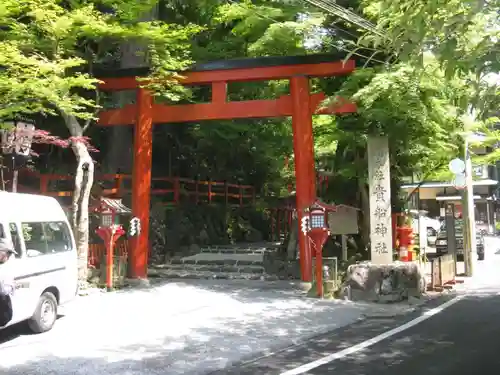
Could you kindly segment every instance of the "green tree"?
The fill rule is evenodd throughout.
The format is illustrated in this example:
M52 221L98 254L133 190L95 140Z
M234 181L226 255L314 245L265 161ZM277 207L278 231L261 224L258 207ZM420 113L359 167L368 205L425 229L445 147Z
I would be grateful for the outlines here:
M150 0L137 1L119 0L106 0L98 3L85 1L62 2L54 0L5 0L0 5L0 63L2 67L0 74L0 116L5 119L16 115L40 112L51 115L61 116L71 137L71 148L76 156L75 183L72 215L80 262L80 279L85 280L86 276L89 232L88 209L90 190L92 186L94 165L85 138L85 132L92 123L101 105L97 89L98 80L92 76L94 65L113 64L119 44L129 40L139 40L147 47L145 51L151 66L151 76L168 83L153 89L171 98L179 89L170 78L189 64L190 37L200 31L200 26L169 24L160 21L142 22L136 21L144 11L151 8L157 2Z
M447 76L453 76L456 72L482 74L489 72L498 72L500 68L500 28L499 24L500 1L483 1L473 2L465 0L394 0L363 0L362 5L366 15L377 22L378 33L368 33L362 38L361 42L392 54L399 59L406 61L411 60L417 64L422 65L424 53L432 52L446 67Z
M288 176L283 169L286 155L292 154L291 122L286 119L265 119L257 120L218 121L213 123L182 125L173 124L160 130L163 143L158 147L171 155L171 159L180 161L172 167L174 174L184 173L190 176L210 177L221 180L238 179L272 195L278 194ZM287 2L265 1L224 2L209 0L201 2L192 0L169 4L167 8L159 11L159 18L166 22L193 23L204 25L204 30L193 38L191 48L193 60L204 62L232 58L304 54L308 53L306 43L307 36L311 34L317 22L312 20L300 21L298 14L305 8ZM273 99L289 92L285 81L229 83L228 94L230 100ZM205 102L211 99L209 93L204 87L192 90L189 102Z
M362 69L356 72L345 81L338 94L352 99L358 104L358 111L355 116L339 117L329 124L325 122L322 127L329 129L321 131L316 127L316 145L336 145L330 152L326 151L323 160L334 176L329 193L331 200L360 205L363 213L369 212L367 177L366 140L369 135L388 135L390 145L393 204L397 205L400 182L403 177L417 175L424 178L437 171L449 161L450 155L458 154L463 125L459 118L461 111L460 103L467 97L468 91L463 81L457 80L450 83L436 62L429 61L424 72L414 69L410 64L400 64L387 68L383 67ZM364 243L368 243L369 233L369 218L366 214L362 224Z
M464 105L468 118L463 119L471 128L464 129L469 132L481 127L490 134L490 138L496 142L498 134L491 132L492 117L499 104L499 81L495 77L500 71L500 1L471 2L466 0L443 1L439 0L412 0L408 1L396 0L362 0L364 13L377 23L377 32L368 32L360 38L359 43L391 56L395 60L410 62L417 68L425 68L424 59L425 55L431 53L440 63L445 70L446 77L450 79L463 79L471 89L469 99Z

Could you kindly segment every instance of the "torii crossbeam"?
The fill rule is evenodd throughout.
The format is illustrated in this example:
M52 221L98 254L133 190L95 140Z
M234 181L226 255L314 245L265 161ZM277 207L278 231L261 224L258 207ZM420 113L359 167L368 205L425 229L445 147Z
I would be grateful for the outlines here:
M208 103L173 105L154 103L153 97L149 91L142 87L146 83L139 78L147 76L147 70L127 70L115 71L113 76L108 72L101 72L95 75L102 81L98 88L105 91L136 90L137 104L126 105L122 108L102 111L99 117L99 126L115 126L134 125L134 159L132 177L132 214L141 220L142 231L132 244L129 256L130 276L134 278L146 278L148 261L150 200L153 132L153 124L176 123L243 118L292 117L294 155L295 159L296 195L298 217L300 222L303 209L315 201L316 195L312 121L312 114L344 114L356 112L356 106L352 103L340 101L334 107L321 107L321 103L325 98L324 93L310 93L309 78L347 75L355 70L355 60L340 61L337 56L334 62L331 55L313 55L296 57L278 57L232 60L202 64L194 67L190 71L184 72L180 82L187 85L199 85L210 84L212 88L212 100ZM290 81L290 94L273 100L261 100L227 101L227 82L281 80L285 79ZM299 239L301 273L303 281L312 281L312 253L302 232Z

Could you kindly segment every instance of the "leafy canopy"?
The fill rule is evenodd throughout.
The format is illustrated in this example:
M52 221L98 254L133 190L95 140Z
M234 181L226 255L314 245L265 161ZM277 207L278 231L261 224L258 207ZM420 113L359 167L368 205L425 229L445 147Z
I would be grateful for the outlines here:
M400 177L415 174L426 175L441 167L454 154L458 153L463 125L460 119L462 102L468 98L468 87L460 80L449 82L444 78L444 73L435 62L430 61L423 72L415 69L410 65L401 63L388 68L383 67L359 70L349 77L342 86L339 95L349 97L358 104L358 112L356 116L337 118L337 132L328 135L329 139L348 143L353 148L365 149L366 145L366 137L370 135L388 135L390 142L393 171ZM365 176L366 165L362 163L355 174ZM319 139L317 142L328 145L327 141ZM352 169L352 164L346 167Z
M496 0L481 1L459 0L363 0L362 4L366 15L377 22L378 33L368 33L362 39L362 43L369 44L392 53L398 58L405 61L411 60L421 66L425 52L432 52L446 67L447 75L452 76L457 72L466 73L483 74L500 71L500 1Z
M18 113L30 113L43 111L48 113L61 112L82 119L92 119L98 106L94 96L88 95L88 91L95 91L98 82L92 75L94 64L113 64L119 51L118 47L122 41L136 40L146 46L145 52L152 64L152 76L169 78L189 64L189 38L201 30L200 26L170 24L158 21L144 22L136 21L145 11L153 6L154 1L107 0L100 2L74 0L66 2L55 0L5 0L0 3L0 106L0 117L10 117ZM167 80L167 91L172 82Z

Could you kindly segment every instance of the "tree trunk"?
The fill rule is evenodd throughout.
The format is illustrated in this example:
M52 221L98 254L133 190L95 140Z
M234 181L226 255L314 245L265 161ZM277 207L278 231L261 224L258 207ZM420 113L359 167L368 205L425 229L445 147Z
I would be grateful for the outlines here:
M63 114L66 124L72 137L76 137L71 146L77 161L77 167L75 175L75 180L72 205L72 223L78 254L78 275L80 283L86 283L87 279L88 263L89 237L89 203L91 190L93 185L94 173L94 164L89 152L87 146L83 141L79 141L78 138L83 136L83 130L77 119L73 116Z
M111 135L108 142L107 149L107 153L103 167L109 173L115 174L116 173L131 174L133 166L133 142L134 136L133 127L123 126L115 126L109 129ZM148 47L143 41L132 39L122 43L120 48L121 52L120 64L120 68L125 69L148 67L149 63L147 53ZM118 91L113 94L113 100L121 108L128 104L135 103L136 97L136 93L134 89L133 91ZM158 19L158 1L150 11L145 13L138 21L148 21Z

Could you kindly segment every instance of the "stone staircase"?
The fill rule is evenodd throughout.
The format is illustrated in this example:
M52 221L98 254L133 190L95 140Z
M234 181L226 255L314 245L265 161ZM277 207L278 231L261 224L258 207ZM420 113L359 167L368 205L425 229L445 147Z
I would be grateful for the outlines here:
M202 248L199 253L181 258L174 258L167 264L151 267L149 277L199 279L235 279L258 280L273 280L294 278L294 272L288 272L288 261L278 260L280 245L276 243L263 243L261 244L227 245L223 246L213 246Z

